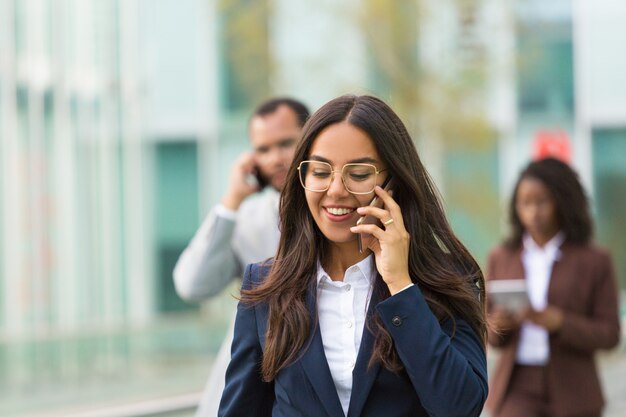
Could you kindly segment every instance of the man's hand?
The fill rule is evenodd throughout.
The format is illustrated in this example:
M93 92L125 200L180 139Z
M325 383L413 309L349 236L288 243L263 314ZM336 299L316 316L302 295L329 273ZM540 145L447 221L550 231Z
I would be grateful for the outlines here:
M226 193L222 199L221 204L226 208L232 210L237 210L245 198L260 190L258 185L248 182L248 177L256 173L256 163L253 153L244 153L237 159L231 168L229 186Z

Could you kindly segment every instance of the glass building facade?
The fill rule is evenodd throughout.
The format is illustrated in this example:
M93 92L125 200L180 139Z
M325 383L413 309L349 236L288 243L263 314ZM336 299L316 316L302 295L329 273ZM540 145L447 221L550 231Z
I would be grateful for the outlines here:
M133 112L138 105L136 74L126 57L136 54L137 44L119 41L119 34L133 23L124 20L131 7L122 7L116 1L102 2L45 1L29 2L4 2L3 24L2 123L3 231L3 297L6 301L0 329L10 332L31 332L43 327L68 327L91 323L114 322L126 317L148 317L152 311L151 300L131 306L126 302L146 285L147 269L145 239L141 239L145 190L140 169L142 162L139 120Z
M210 148L215 110L209 98L213 88L208 68L211 14L209 5L199 1L41 0L26 1L0 0L0 237L0 415L20 415L52 412L67 413L119 403L199 391L207 375L212 352L218 349L233 303L209 305L203 315L197 306L185 305L174 293L171 272L174 261L199 223L198 148ZM190 21L186 31L178 29L185 20ZM176 56L181 44L190 46ZM195 55L194 43L203 53Z

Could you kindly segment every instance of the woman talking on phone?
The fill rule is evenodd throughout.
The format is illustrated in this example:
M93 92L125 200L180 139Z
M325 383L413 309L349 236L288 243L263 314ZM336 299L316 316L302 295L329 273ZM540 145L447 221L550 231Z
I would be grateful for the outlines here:
M489 333L489 343L502 349L492 380L488 405L494 417L600 417L604 402L594 359L596 350L612 348L618 344L620 335L617 285L609 253L591 244L592 222L585 193L576 173L566 164L556 159L550 158L530 163L521 173L514 189L510 210L512 233L508 240L490 253L487 274L489 280L517 278L525 280L530 304L527 309L514 314L490 303L490 316L493 326Z
M274 261L247 266L235 326L232 354L218 416L328 417L387 416L479 416L488 393L485 352L486 330L482 290L484 283L479 266L450 229L436 191L401 120L384 102L371 96L342 96L323 105L305 125L280 201L281 240ZM389 178L387 191L380 187ZM382 204L370 204L375 196ZM371 221L356 222L365 215ZM362 251L358 246L362 234Z

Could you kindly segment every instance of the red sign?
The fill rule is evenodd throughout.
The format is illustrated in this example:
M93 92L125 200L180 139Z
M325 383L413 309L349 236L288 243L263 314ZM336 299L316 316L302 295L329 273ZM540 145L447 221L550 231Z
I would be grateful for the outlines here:
M570 140L566 132L562 130L540 130L535 134L535 138L532 145L532 154L533 160L538 160L550 157L559 159L569 164L572 156Z

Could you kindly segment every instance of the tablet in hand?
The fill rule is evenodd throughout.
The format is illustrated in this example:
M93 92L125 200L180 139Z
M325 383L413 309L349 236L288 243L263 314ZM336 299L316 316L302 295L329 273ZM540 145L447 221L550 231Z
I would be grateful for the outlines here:
M521 311L530 304L526 286L526 281L523 279L498 279L496 280L491 280L487 282L487 298L493 305L500 306L509 311L516 313Z

